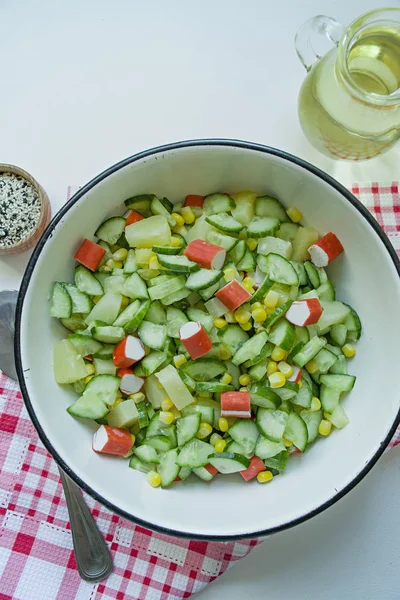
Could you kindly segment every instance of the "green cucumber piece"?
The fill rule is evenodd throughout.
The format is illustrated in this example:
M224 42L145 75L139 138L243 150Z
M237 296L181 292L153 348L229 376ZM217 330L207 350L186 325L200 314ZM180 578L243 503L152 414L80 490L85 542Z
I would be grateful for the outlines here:
M286 450L283 440L280 440L276 442L270 440L263 435L259 435L255 446L254 453L255 455L264 460L273 457L282 452Z
M211 286L215 284L220 281L223 276L223 271L216 270L210 269L201 269L195 273L192 273L188 278L186 282L186 287L191 290L202 290Z
M341 392L347 392L352 390L354 386L356 380L355 376L348 375L344 375L332 374L328 373L320 376L321 385L322 384L326 385L327 387L331 387Z
M122 234L125 228L126 220L122 217L111 217L102 223L95 232L95 236L101 240L109 244L113 245L118 241Z
M139 275L138 273L132 273L126 280L123 286L122 290L122 294L132 299L147 299L149 296L146 285L143 279Z
M296 286L299 285L299 279L296 270L291 263L282 256L273 253L269 253L265 260L265 265L269 279L272 281L292 286ZM259 264L261 270L263 270L260 265Z
M166 208L160 201L156 196L154 196L150 204L150 209L154 215L161 215L165 217L170 227L174 227L176 224L176 220L171 216L170 212Z
M250 388L250 399L252 405L264 408L269 408L273 409L278 408L281 403L280 397L272 390L263 383L253 383Z
M327 415L327 419L338 429L342 429L349 423L349 419L346 412L341 405L338 405L333 411L331 415Z
M295 327L285 319L277 323L271 330L268 337L270 342L286 351L290 351L294 343L295 339Z
M177 420L176 425L176 430L178 447L182 447L193 439L194 439L200 427L201 417L200 412L193 412L182 417Z
M167 323L167 318L166 313L159 300L152 302L146 314L146 320L156 324L162 325Z
M141 461L138 457L134 455L130 458L129 467L139 471L140 472L147 474L155 469L155 464L153 463L145 463Z
M229 195L216 193L207 196L204 198L203 209L204 215L212 215L216 214L229 212L236 207L233 199Z
M71 318L61 318L60 320L63 326L70 331L83 333L87 328L87 326L83 318L85 315L75 314L71 314Z
M93 358L93 365L95 369L95 375L105 374L116 375L117 368L114 363L113 360L109 359Z
M276 237L268 236L267 237L260 239L258 243L257 250L258 254L261 254L266 256L271 253L277 254L282 256L288 260L290 260L292 252L292 247L291 243Z
M123 270L125 274L129 275L137 271L139 269L138 268L136 260L136 254L134 250L129 248L127 257L125 261Z
M255 257L252 252L248 249L247 249L244 256L240 262L238 263L237 268L240 271L252 272L255 271L256 267L256 261Z
M319 320L316 325L318 334L323 335L329 331L332 325L340 324L345 322L350 313L350 308L343 303L336 301L328 301L322 300L321 303L323 310L322 314Z
M209 381L222 374L226 371L226 369L223 363L213 359L201 358L194 361L189 361L182 366L181 370L197 382Z
M336 324L331 327L330 332L330 338L333 344L337 346L341 347L346 344L347 332L348 334L347 329L345 324Z
M361 335L362 331L362 326L361 321L356 311L350 306L348 306L350 312L349 313L344 322L347 329L347 341L352 342L358 341Z
M286 211L282 204L275 198L266 195L257 198L255 205L255 213L257 216L275 218L282 222L289 221Z
M67 319L71 317L72 311L72 300L65 287L63 283L57 282L54 285L52 295L50 312L50 316L57 318Z
M64 286L71 299L72 305L72 313L77 313L86 314L90 313L93 306L93 302L88 295L78 290L78 288L73 284L65 283Z
M188 308L187 311L188 318L192 321L196 321L200 322L206 331L209 332L213 329L213 317L209 314L202 310L195 308Z
M302 452L304 452L307 446L308 442L308 430L306 424L299 414L292 412L288 416L284 433L285 438L292 442L296 448L297 448Z
M230 352L233 357L243 345L243 344L249 340L249 336L240 326L235 324L231 324L219 330L218 331L218 336L221 342L227 347Z
M143 320L138 329L138 335L144 344L150 348L156 350L162 350L165 345L167 337L167 327L163 325L159 325Z
M74 276L75 284L79 291L86 294L90 296L94 296L103 295L103 289L102 285L99 280L95 277L91 271L83 266L84 265L80 265L75 268L75 272Z
M104 293L113 293L122 294L123 287L126 281L127 277L123 275L110 275L104 282Z
M290 453L289 450L286 450L273 457L268 458L264 462L267 468L275 470L282 474L286 468Z
M297 393L296 396L291 398L291 401L295 404L303 407L307 409L311 407L312 400L312 396L313 396L311 387L306 381L302 381L302 386Z
M172 272L177 273L194 273L199 270L200 270L200 266L195 262L189 260L185 255L175 256L170 256L162 254L158 254L157 257L160 264L167 269Z
M243 259L247 249L247 245L245 240L239 240L238 242L229 254L229 260L230 260L236 264L237 264Z
M220 473L225 474L229 474L239 472L247 469L250 465L250 460L246 457L242 455L230 452L221 452L212 454L209 458L209 463L215 467Z
M263 238L267 236L273 236L278 230L280 226L279 220L275 218L267 217L255 216L248 225L247 230L247 238Z
M173 277L162 281L156 285L150 287L148 291L149 295L152 300L162 299L175 292L185 287L186 281L185 277L182 274L181 276Z
M225 384L219 382L215 382L211 381L209 382L195 382L195 391L201 392L202 391L214 393L218 393L223 392L232 391L235 389L233 385Z
M154 194L142 194L131 197L124 201L125 206L138 212L143 216L147 217L151 215L150 208L151 201L156 197Z
M191 293L192 292L185 287L181 289L171 293L161 299L162 304L166 306L168 306L174 303L176 303L188 297Z
M278 231L276 235L281 239L290 242L292 242L296 236L299 225L298 225L294 223L287 222L283 222L285 223L281 223L280 229Z
M225 212L206 216L206 221L213 226L219 230L224 232L231 233L239 233L243 229L243 225L239 222L235 220L232 216Z
M248 360L255 358L261 351L263 346L267 343L268 339L266 332L264 331L253 336L248 340L239 348L235 354L232 359L233 364L238 366Z
M270 280L268 276L265 276L264 280L263 281L257 290L252 296L250 300L250 303L255 303L253 302L259 301L265 296L268 291L274 284L274 282Z
M286 425L289 416L284 411L263 408L259 408L257 412L256 422L259 429L262 434L269 439L278 443L282 438Z
M164 488L171 484L175 480L179 473L180 467L176 463L178 456L178 450L172 449L165 453L160 456L160 463L158 468L158 472L161 478L161 487Z
M305 344L299 352L293 356L293 362L300 367L304 367L306 363L313 359L320 350L326 345L326 341L321 339L322 338L314 337L306 344Z
M215 230L210 230L207 234L207 241L223 248L228 252L232 251L233 249L239 242L238 238L233 237L229 235L225 235Z
M321 283L319 275L318 270L310 261L305 261L304 266L307 276L308 280L313 288L316 289L321 285Z
M147 463L159 463L159 458L157 453L155 449L151 446L147 444L144 444L138 447L135 447L133 451L135 456L137 456L142 462Z
M313 358L317 366L318 371L321 373L327 373L332 366L333 366L337 359L337 355L330 351L325 347L320 350Z
M75 333L69 335L68 339L72 344L80 356L85 357L89 355L93 355L102 348L102 344L95 340L85 335Z
M168 336L178 339L180 339L179 333L180 329L184 324L188 322L188 319L183 311L172 306L168 306L166 316L167 314L167 332Z
M113 405L117 396L121 379L116 376L105 374L100 375L95 375L88 383L85 388L83 396L97 398L109 406Z
M251 420L239 419L229 428L228 432L231 438L236 442L242 446L246 454L254 453L254 451L258 437L259 437L259 432L256 423Z
M115 344L123 340L126 335L125 331L122 327L118 327L107 325L105 326L100 326L94 327L92 331L92 335L95 340L109 344Z
M90 326L95 321L102 321L108 325L112 325L116 319L120 311L122 299L121 294L107 293L100 299L98 303L94 305L90 313L85 319L86 324Z
M332 413L339 404L340 399L341 391L336 389L332 387L328 387L322 384L320 388L320 399L323 410L327 413Z
M83 394L83 395L79 398L71 405L67 409L68 413L75 417L89 419L102 419L108 414L109 410L105 403L101 399Z
M309 444L315 441L319 434L319 426L323 417L323 413L321 410L315 411L307 410L305 409L300 412L301 417L306 424L307 429L308 433L308 442Z
M209 463L209 456L214 453L214 449L212 445L195 438L183 446L180 452L176 462L180 467L198 468L204 466Z

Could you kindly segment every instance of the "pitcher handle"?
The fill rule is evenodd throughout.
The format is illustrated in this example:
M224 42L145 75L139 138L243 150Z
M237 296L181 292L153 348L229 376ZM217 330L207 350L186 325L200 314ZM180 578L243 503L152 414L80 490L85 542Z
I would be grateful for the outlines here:
M344 27L333 18L323 15L318 15L305 22L299 29L295 37L295 48L300 61L308 72L316 62L330 50L333 44L337 46L344 31Z

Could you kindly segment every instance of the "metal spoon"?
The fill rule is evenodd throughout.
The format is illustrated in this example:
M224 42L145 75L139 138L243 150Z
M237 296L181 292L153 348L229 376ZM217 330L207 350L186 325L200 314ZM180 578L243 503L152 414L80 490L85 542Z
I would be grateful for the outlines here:
M96 582L105 578L112 572L113 564L109 550L84 500L79 487L67 475L59 466L60 474L69 515L74 549L77 566L81 578L87 581ZM14 358L13 347L15 312L18 291L0 291L0 338L2 342L0 346L0 369L12 379L17 380Z

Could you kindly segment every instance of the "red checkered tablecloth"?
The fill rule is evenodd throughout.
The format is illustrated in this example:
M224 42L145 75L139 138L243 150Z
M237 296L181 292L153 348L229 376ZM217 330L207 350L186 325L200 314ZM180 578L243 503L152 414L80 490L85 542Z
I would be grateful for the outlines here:
M225 543L190 541L164 536L134 525L115 515L86 495L86 500L112 552L114 564L113 573L103 582L91 584L81 580L76 569L67 510L56 465L41 443L30 421L17 386L13 381L0 372L0 600L161 600L186 598L199 591L251 551L261 541L253 540ZM385 186L377 183L366 186L353 185L351 190L375 216L400 256L400 203L398 183ZM389 446L400 444L400 428Z

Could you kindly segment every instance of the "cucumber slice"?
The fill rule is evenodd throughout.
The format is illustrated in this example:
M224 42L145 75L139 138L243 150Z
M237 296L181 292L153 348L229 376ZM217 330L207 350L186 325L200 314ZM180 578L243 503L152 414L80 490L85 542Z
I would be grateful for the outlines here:
M329 370L330 373L334 374L347 375L347 363L346 358L342 355L338 356L336 361Z
M247 231L247 238L263 238L266 236L272 236L276 233L280 226L279 220L275 218L256 216L251 220L248 226Z
M253 383L250 388L250 399L252 405L264 408L268 408L273 409L278 408L281 403L280 397L268 387L264 384L260 383Z
M86 335L79 334L75 333L68 336L68 339L72 344L77 352L80 356L85 357L89 355L93 355L102 348L102 344Z
M162 304L166 306L168 306L176 302L177 303L186 298L191 294L191 293L192 292L185 287L170 294L169 294L161 299Z
M176 429L175 424L167 425L160 421L159 417L159 413L155 413L151 419L146 432L146 443L150 443L150 440L155 437L161 436L165 436L170 442L170 447L166 450L173 448L177 446Z
M213 453L209 458L209 463L219 470L219 472L223 474L229 474L239 472L247 469L250 465L250 460L246 457L242 455L234 453L229 452Z
M266 195L257 198L255 205L255 213L257 216L275 218L282 222L289 221L287 214L282 204L276 199L272 197Z
M304 267L309 281L312 287L312 288L317 289L321 284L321 283L319 275L317 268L309 261L304 262Z
M286 381L285 385L283 387L275 389L275 393L279 396L282 401L283 402L288 400L292 400L296 395L299 390L300 389L298 384L294 383L295 382Z
M215 451L212 445L198 439L193 439L182 448L176 461L177 465L182 467L197 468L201 467L209 463L208 457Z
M332 387L328 387L325 385L321 385L320 390L320 398L322 407L324 411L328 413L332 413L339 404L340 399L341 391L338 390Z
M93 365L95 369L95 375L105 374L116 375L117 368L114 363L113 360L109 359L93 358Z
M267 468L275 470L282 474L286 468L290 453L289 450L286 450L273 457L268 458L264 462Z
M253 452L249 453L246 453L244 449L240 444L235 441L231 440L232 441L229 441L225 448L225 452L240 454L241 455L246 456L246 458L250 458L252 457L254 453Z
M181 252L182 248L183 247L162 246L153 246L152 251L158 254L175 255L179 254Z
M223 248L228 252L232 251L234 247L238 244L239 240L237 238L227 235L225 235L215 230L210 230L207 234L207 241Z
M155 350L162 350L165 345L167 337L167 327L162 325L158 325L147 321L142 321L142 322L138 329L138 336L146 346Z
M306 381L302 381L302 386L297 393L295 397L291 398L292 402L297 405L306 408L306 409L311 407L312 399L312 390L310 385Z
M108 326L99 326L93 328L92 333L94 339L100 342L111 344L115 344L123 340L126 335L125 331L122 327Z
M256 193L252 191L243 191L232 195L232 197L235 202L236 206L231 211L233 217L245 226L249 224L254 215L254 206L256 198Z
M336 324L331 327L330 332L330 338L333 344L337 346L341 347L346 343L347 333L347 329L345 324Z
M322 284L315 290L317 294L319 299L322 301L334 301L335 299L335 292L334 288L330 282L328 281L327 281Z
M60 320L63 326L67 329L74 332L79 332L83 333L87 329L87 325L83 319L84 315L76 314L71 314L71 318L61 318Z
M93 354L93 358L99 358L105 360L113 358L113 354L115 346L113 345L102 345L102 346L99 350L94 353Z
M224 363L226 367L227 371L232 377L232 385L237 389L240 387L239 378L241 374L240 368L229 361L225 361Z
M107 243L112 245L116 243L119 239L124 231L125 227L126 221L123 217L111 217L102 223L96 231L95 236L100 239Z
M292 442L296 448L298 448L302 452L304 452L308 443L308 430L306 424L299 414L293 412L289 414L284 432L285 438Z
M75 268L75 273L74 277L76 286L80 292L93 296L103 295L103 289L102 285L89 269L86 268L82 265L80 265Z
M179 478L183 481L187 479L190 475L192 472L192 470L190 468L186 467L181 467L178 474Z
M201 392L202 391L214 393L226 392L235 390L233 385L224 384L219 382L195 382L195 391Z
M149 419L148 408L152 410L152 406L147 408L147 405L145 401L141 401L135 404L138 412L138 426L142 429L146 429L149 424Z
M200 478L201 480L206 481L211 481L214 477L214 475L208 471L205 467L198 467L200 468L195 468L192 470L193 474Z
M159 453L163 453L167 452L172 449L171 441L168 436L163 435L154 436L146 439L146 444L152 447Z
M245 254L242 260L238 263L237 268L240 271L252 272L255 271L256 267L256 261L255 257L249 249L247 249Z
M147 463L159 463L159 458L155 449L151 446L147 444L142 445L134 448L134 455L138 457L142 462Z
M164 216L167 220L170 227L174 227L176 224L176 220L171 216L170 212L166 208L160 201L156 196L154 196L150 204L150 209L154 215L160 215Z
M238 419L229 429L228 432L232 439L243 447L245 454L249 454L254 453L254 451L258 437L259 437L259 432L256 423L251 420Z
M133 209L141 214L145 217L149 217L151 213L150 210L150 206L151 202L156 196L153 194L140 194L127 199L123 202L127 208Z
M231 233L239 233L243 229L243 225L227 213L223 212L218 214L214 214L206 217L206 221L213 226L219 230L224 232Z
M301 327L295 326L295 341L298 342L302 342L305 344L310 340L310 336L309 331L305 327Z
M160 463L158 468L158 472L161 478L161 487L165 488L173 482L179 474L180 468L176 463L178 456L178 450L173 449L161 455L160 459Z
M229 195L223 194L215 193L217 194L212 194L205 197L203 205L203 211L205 215L212 215L220 213L229 212L236 207L233 199Z
M139 309L140 307L140 300L135 300L128 305L120 314L114 322L113 325L117 327L122 327L130 330L129 326L133 318Z
M142 278L136 273L132 273L126 280L123 286L122 290L122 294L132 299L147 299L149 296L146 285Z
M176 423L176 430L178 447L182 447L193 439L196 435L200 427L200 418L201 420L200 412L194 412L178 419Z
M108 425L120 428L127 428L131 427L138 422L138 411L134 400L129 399L119 403L116 407L111 408L111 409L107 416Z
M278 231L276 235L281 239L290 242L292 242L296 236L299 225L298 225L294 223L287 222L283 222L285 223L281 223L280 229Z
M277 323L271 330L268 337L270 342L286 351L290 351L294 343L295 339L295 327L285 319Z
M67 412L73 416L76 417L88 419L102 419L108 414L109 410L105 403L98 398L90 396L85 396L85 394L79 398L70 406L67 408Z
M237 264L243 259L247 249L247 245L245 240L239 240L238 242L229 254L228 260L229 260Z
M259 301L265 296L268 291L274 284L274 282L270 280L268 276L265 276L264 280L263 281L257 290L252 296L250 300L250 303L255 303L253 302Z
M235 354L232 360L233 364L237 365L237 366L248 360L255 358L261 351L264 345L267 343L268 339L266 332L262 331L264 332L259 333L252 337L243 344Z
M350 313L350 308L346 305L340 302L336 301L325 301L321 301L323 312L317 324L316 325L318 333L321 335L329 331L331 326L337 324L344 323Z
M269 279L272 281L292 286L296 286L299 285L299 279L296 271L292 264L282 256L272 253L270 253L265 260L265 267L267 271ZM260 264L259 265L261 270L263 270Z
M187 315L191 321L197 321L201 323L206 331L209 332L213 329L213 319L211 315L199 309L195 308L187 308Z
M139 471L146 474L155 469L155 464L142 462L137 456L132 456L129 463L129 467Z
M272 441L260 434L255 445L254 454L264 460L273 457L282 452L286 450L283 440L280 440L277 442Z
M181 310L174 307L167 307L167 332L168 336L179 339L179 331L182 326L189 321L185 314Z
M348 306L350 312L346 318L344 322L348 332L347 335L347 341L352 342L358 341L360 337L362 332L362 328L361 321L357 313L352 307Z
M292 266L294 267L297 273L299 281L299 286L304 286L308 283L307 278L306 272L303 263L295 262L296 261L291 261Z
M95 321L102 321L109 325L113 324L119 314L121 306L122 298L121 294L106 293L93 308L89 314L85 319L86 324L89 325Z
M210 299L214 296L215 292L218 291L219 287L219 282L217 282L217 283L209 287L202 290L199 290L198 292L201 298L205 301L209 300Z
M266 256L271 253L277 254L282 256L288 260L291 258L292 251L292 247L291 243L280 239L275 237L267 236L267 237L260 239L257 248L258 253Z
M262 434L272 441L279 442L282 438L285 429L288 416L285 412L278 410L259 408L257 412L256 422L259 429Z
M84 396L89 397L98 398L107 405L111 407L114 403L119 389L120 377L104 374L102 375L95 375L87 384L84 391Z
M70 296L65 288L63 283L56 282L54 285L52 295L50 313L51 317L66 319L70 318L72 313L72 300Z
M192 273L188 278L186 282L186 287L191 290L201 290L209 287L220 281L223 276L223 271L221 271L210 269L201 269L195 273Z
M341 392L347 392L352 390L354 386L356 380L355 376L348 375L328 374L323 374L320 378L321 383L328 387L332 387Z
M166 360L167 357L165 352L161 351L155 351L151 352L141 360L140 365L144 377L148 377L156 371L160 367L161 367ZM166 393L164 397L167 397ZM138 376L139 374L135 372Z
M250 359L243 364L244 367L247 368L254 366L261 362L265 363L267 358L270 357L271 354L273 350L273 345L269 342L263 346L263 347L259 355L257 355L254 359Z
M316 362L317 368L320 373L327 373L336 361L338 356L326 348L322 348L315 356L313 360Z
M131 274L137 271L138 268L136 260L136 255L134 250L130 249L129 251L128 249L128 254L124 264L124 274Z
M333 410L332 414L328 415L327 414L327 418L337 429L341 429L343 428L349 423L349 419L345 411L341 405L339 405Z
M152 300L162 299L171 294L185 287L186 281L185 277L183 276L172 277L162 281L156 285L150 287L149 291L149 295Z
M319 434L319 426L323 417L323 413L321 410L317 411L303 410L299 413L301 417L306 424L308 433L308 442L309 444L315 441Z
M213 359L200 358L195 361L189 361L182 366L181 370L195 380L199 382L204 381L209 381L224 373L226 369L223 363Z
M243 344L249 340L249 336L239 325L233 324L229 325L218 331L218 336L221 342L227 347L233 357L243 345Z
M160 264L170 271L177 273L194 273L199 270L200 270L200 266L196 263L188 259L185 255L177 256L170 256L159 254L157 257Z
M206 399L202 399L201 402L195 405L190 405L184 408L182 412L183 415L186 416L194 414L198 414L200 417L200 423L207 423L213 425L215 420L214 407L204 403Z
M264 378L267 373L267 367L265 362L263 362L253 366L249 369L248 373L252 380L258 382L264 379Z
M326 344L326 341L322 339L317 337L313 337L307 344L306 343L299 352L293 356L293 362L300 367L304 367L306 363L310 361Z
M121 294L125 283L127 279L127 277L123 275L110 275L104 282L104 293L112 293Z
M54 377L57 383L62 384L73 383L86 377L87 373L85 362L73 345L70 340L64 339L55 343L53 349L53 367Z
M151 404L154 410L160 409L162 403L168 396L167 392L163 388L159 386L159 382L157 378L152 374L146 377L144 387L144 392L148 400ZM147 355L151 357L151 354Z
M80 292L77 287L73 284L65 283L64 286L71 299L72 303L72 312L75 313L88 314L91 310L93 306L93 303L89 296L84 293Z

